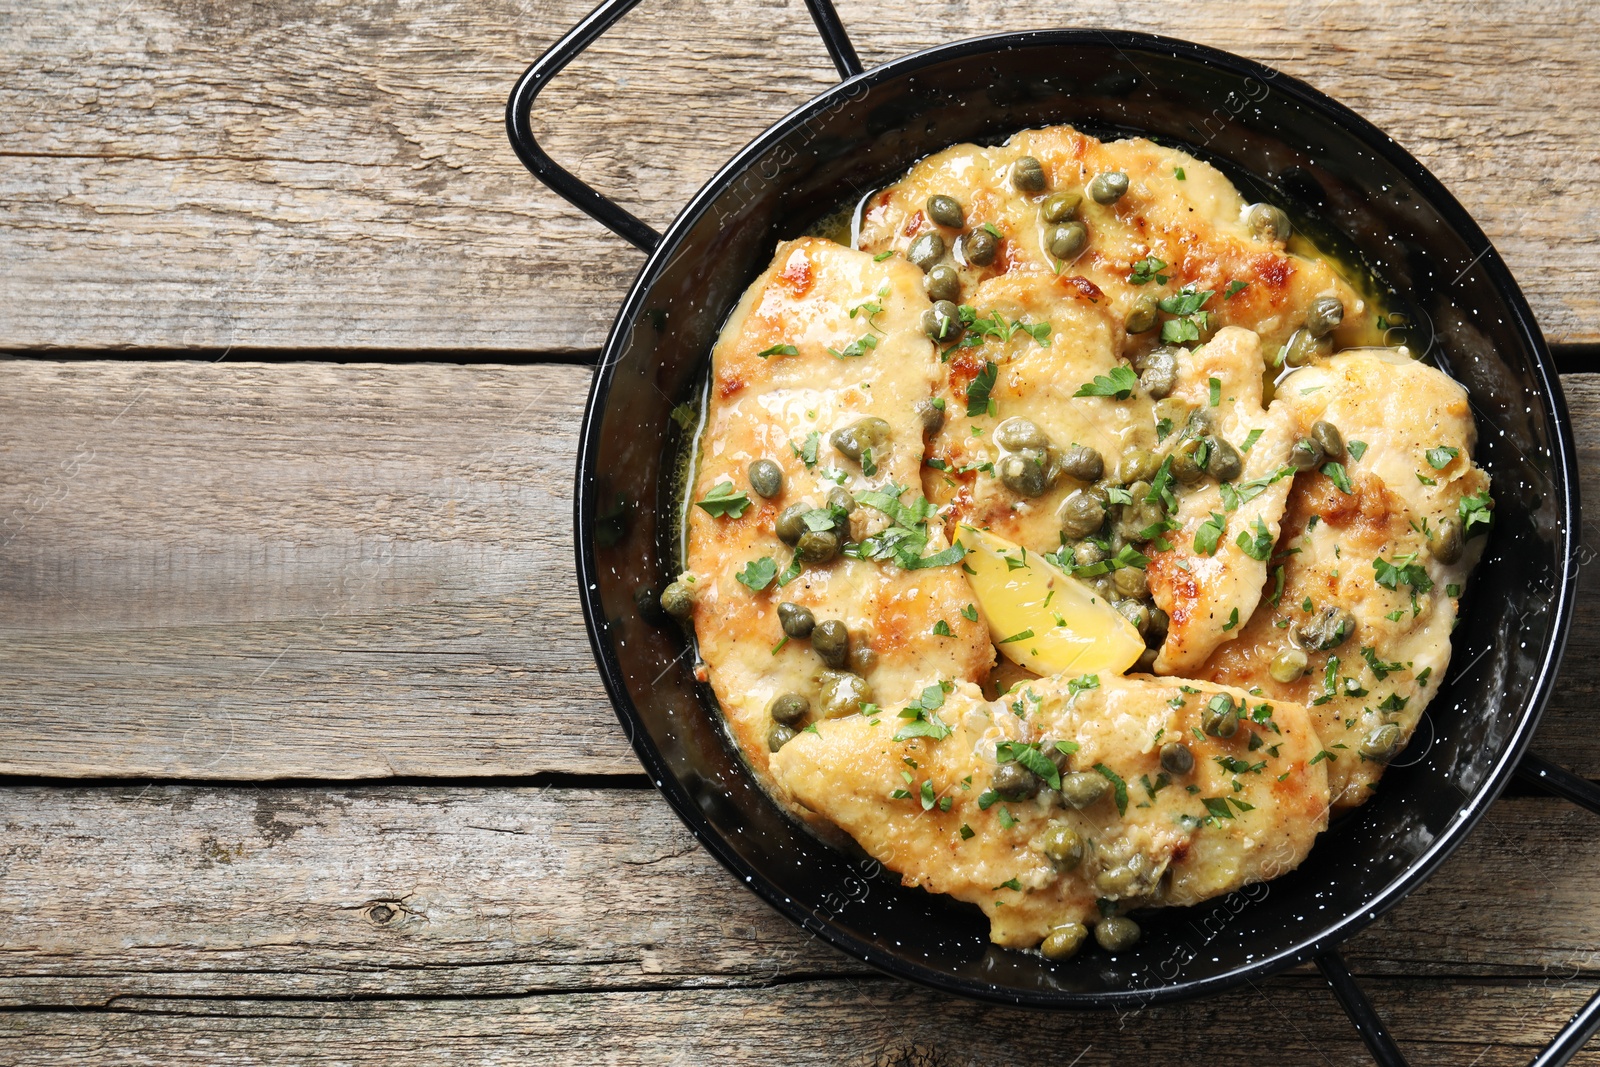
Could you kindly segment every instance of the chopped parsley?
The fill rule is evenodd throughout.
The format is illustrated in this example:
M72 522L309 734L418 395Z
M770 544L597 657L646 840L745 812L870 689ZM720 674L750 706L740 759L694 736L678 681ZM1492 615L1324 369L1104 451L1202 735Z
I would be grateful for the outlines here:
M1129 283L1135 285L1144 285L1153 280L1160 284L1164 284L1168 281L1168 277L1160 272L1166 268L1167 264L1153 255L1147 255L1145 259L1134 263L1129 276Z
M757 356L764 359L774 355L789 356L794 356L798 355L798 349L794 344L778 343L758 353Z
M1086 674L1076 679L1070 680L1067 686L1069 695L1069 699L1086 690L1098 689L1101 685L1097 674ZM1074 742L1071 751L1076 751L1077 747Z
M1228 284L1224 292L1224 299L1229 300L1248 287L1248 282L1237 280L1232 280Z
M1219 407L1221 400L1222 385L1221 380L1213 376L1208 378L1209 400L1209 407Z
M777 575L777 565L769 555L748 562L744 568L736 574L736 580L753 591L758 592L770 585Z
M917 737L925 737L935 740L941 740L950 735L951 729L935 713L944 704L947 682L928 685L923 691L919 699L900 711L899 718L910 720L891 737L892 741L902 741Z
M1375 677L1381 681L1386 679L1390 673L1404 669L1405 664L1398 662L1388 662L1381 660L1377 657L1375 648L1368 646L1361 647L1361 653Z
M726 517L739 518L750 505L749 497L742 491L736 491L731 480L725 479L714 486L701 501L696 501L696 505L714 517Z
M1425 457L1430 467L1436 470L1443 470L1455 458L1459 455L1459 449L1447 446L1438 446L1425 451Z
M1225 528L1226 519L1221 513L1212 512L1206 522L1202 523L1195 532L1193 543L1196 552L1208 556L1215 555Z
M1258 427L1252 429L1248 434L1242 443L1239 449L1240 453L1248 453L1263 434L1263 429Z
M1052 788L1059 790L1061 786L1060 773L1053 761L1039 749L1038 745L1019 741L1003 741L996 744L996 760L1001 763L1015 762L1029 770Z
M1013 643L1031 639L1035 637L1034 631L1030 628L1019 632L1001 640L999 644Z
M1242 531L1238 536L1236 543L1250 558L1259 561L1266 561L1270 555L1274 543L1269 531L1260 517L1254 518L1254 534Z
M978 618L978 614L975 605L969 603L961 609L960 614L969 621L976 622Z
M1493 502L1487 490L1480 494L1463 496L1458 505L1458 513L1463 539L1468 539L1486 533L1492 524L1492 512Z
M843 350L837 350L831 347L826 348L829 353L840 359L859 357L863 355L868 351L877 347L878 339L869 333L848 344Z
M932 630L933 634L937 636L948 637L953 636L952 632L948 623L943 619L938 619Z
M1231 631L1239 624L1239 615L1238 608L1234 607L1231 612L1229 620L1221 628L1223 632Z
M1117 366L1105 375L1097 375L1091 382L1083 384L1073 395L1077 397L1109 397L1120 400L1130 397L1138 380L1137 376L1131 368L1124 366Z
M817 464L820 439L819 432L814 430L809 433L802 446L789 445L796 458L801 459L807 469L813 469Z
M997 378L998 367L994 362L986 360L982 369L968 385L966 391L968 417L976 417L989 413L993 402L990 395Z
M1343 464L1336 462L1329 462L1322 465L1321 472L1331 480L1340 491L1347 495L1353 495L1353 489Z
M1115 772L1103 763L1096 763L1094 769L1098 772L1112 784L1116 805L1120 816L1125 816L1128 804L1128 792L1126 782Z
M1357 440L1352 440L1347 443L1347 448L1352 460L1360 460L1369 446L1367 443Z

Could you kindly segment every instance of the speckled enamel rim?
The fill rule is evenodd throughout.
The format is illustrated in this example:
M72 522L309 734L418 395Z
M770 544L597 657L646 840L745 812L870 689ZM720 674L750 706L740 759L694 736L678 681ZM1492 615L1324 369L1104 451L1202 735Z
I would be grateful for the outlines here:
M1380 917L1428 877L1471 831L1507 785L1538 724L1561 662L1575 599L1578 510L1575 454L1564 397L1547 347L1522 294L1496 250L1459 202L1412 156L1371 123L1298 79L1229 53L1175 39L1134 32L1073 29L998 34L951 43L901 57L839 83L786 116L734 156L693 197L644 264L618 314L593 381L580 436L575 499L576 556L585 621L598 667L615 709L651 779L691 831L724 866L778 911L843 951L886 972L959 996L1004 1004L1063 1009L1133 1008L1211 995L1284 970L1331 950ZM1475 793L1463 802L1454 821L1405 871L1367 904L1284 950L1217 975L1110 993L1010 992L897 958L809 913L727 847L682 786L670 775L631 702L622 670L605 640L594 553L593 478L601 423L616 360L652 286L686 234L723 189L774 144L848 94L881 86L945 61L1021 49L1108 45L1118 49L1162 52L1270 83L1278 91L1345 128L1412 182L1460 237L1487 250L1478 263L1503 297L1533 358L1539 397L1552 430L1552 486L1562 520L1558 539L1564 566L1555 592L1551 634L1525 697L1525 708L1500 757Z

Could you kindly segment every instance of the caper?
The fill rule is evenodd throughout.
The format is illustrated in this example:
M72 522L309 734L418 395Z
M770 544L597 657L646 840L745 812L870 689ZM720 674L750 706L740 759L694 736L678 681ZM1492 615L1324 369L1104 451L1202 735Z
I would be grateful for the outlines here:
M806 563L827 563L838 556L840 548L840 538L833 529L818 531L807 529L800 537L795 547L797 556Z
M826 665L833 668L843 668L848 661L850 640L848 630L842 621L835 619L829 619L816 624L811 635L811 641L813 649Z
M1110 558L1110 552L1100 544L1093 540L1086 539L1081 541L1074 547L1073 554L1074 563L1080 566L1087 567L1104 561Z
M776 697L769 706L769 715L775 722L787 725L792 725L805 719L810 713L810 701L806 696L796 693L785 693Z
M999 479L1008 489L1022 496L1031 498L1040 496L1048 489L1048 481L1044 467L1040 462L1026 454L1012 453L1003 457L995 466Z
M928 198L925 204L925 214L938 225L956 229L962 228L964 221L964 214L961 204L952 197L945 195L935 195Z
M913 264L926 271L936 264L945 254L945 243L943 237L934 231L922 235L914 240L906 256Z
M1050 445L1049 438L1037 424L1026 418L1018 416L1004 420L994 431L994 439L1007 451L1016 451L1027 449L1044 450Z
M1270 662L1269 674L1277 682L1287 684L1300 679L1306 672L1308 665L1308 655L1299 647L1287 647L1277 653Z
M1330 460L1343 460L1345 456L1345 444L1341 433L1333 424L1318 419L1312 426L1310 436L1321 448L1326 458Z
M1043 853L1061 868L1068 870L1075 869L1081 862L1084 852L1084 845L1081 835L1067 825L1060 823L1052 823L1045 831L1041 845Z
M1163 769L1174 775L1186 775L1194 768L1194 757L1187 745L1180 741L1172 741L1163 745L1160 750L1160 763Z
M1121 171L1109 171L1096 175L1088 185L1089 196L1099 204L1108 205L1117 202L1128 192L1129 180L1127 174Z
M828 719L838 718L858 713L869 694L869 689L865 680L858 675L843 670L823 670L818 676L819 709L822 717Z
M1297 470L1302 471L1312 470L1321 466L1325 459L1325 455L1320 445L1313 439L1308 437L1297 440L1290 450L1289 463Z
M1122 541L1134 542L1146 539L1145 531L1166 519L1166 506L1158 495L1154 501L1149 499L1152 487L1149 482L1141 480L1127 485L1126 490L1131 498L1131 502L1120 506L1115 532Z
M1041 955L1050 960L1057 961L1069 959L1077 953L1088 936L1088 930L1082 923L1068 923L1051 930L1040 946Z
M1302 648L1318 651L1327 651L1338 647L1344 643L1354 631L1356 623L1353 615L1345 609L1330 605L1314 612L1309 618L1302 621L1295 630L1295 637Z
M1169 349L1158 349L1144 357L1144 368L1139 375L1139 386L1154 400L1161 400L1171 394L1178 385L1178 356Z
M1239 709L1227 694L1217 694L1211 698L1202 710L1200 718L1202 731L1207 735L1220 738L1229 738L1237 731L1238 723Z
M1328 334L1342 322L1344 311L1343 303L1336 296L1323 296L1314 301L1307 313L1305 328L1312 337L1320 338Z
M1400 727L1393 722L1378 727L1365 738L1358 751L1363 758L1387 764L1396 754L1400 746Z
M748 479L752 489L761 497L770 499L779 495L782 491L784 478L782 469L777 463L769 459L758 459L751 463L748 469Z
M1201 438L1209 434L1213 434L1216 429L1216 417L1210 408L1197 408L1189 413L1185 428L1185 435L1192 438Z
M1153 648L1159 647L1167 635L1170 623L1170 617L1161 607L1152 607L1150 613L1150 627L1146 637L1147 645Z
M1117 480L1125 484L1139 481L1148 481L1154 477L1161 465L1161 461L1152 451L1135 447L1125 451L1120 459L1117 472Z
M943 427L946 416L945 406L941 401L931 398L925 398L915 403L914 410L920 421L925 436L931 436L937 433Z
M1144 333L1154 328L1159 322L1157 298L1147 294L1139 297L1129 311L1125 319L1125 331L1132 334Z
M830 442L835 449L850 459L859 461L865 450L880 447L888 440L891 428L887 421L875 416L869 416L858 420L854 423L836 430L830 436Z
M1290 367L1300 367L1311 363L1314 358L1331 350L1331 344L1325 339L1320 340L1314 337L1305 329L1295 331L1286 345L1284 360Z
M809 637L815 627L815 618L811 610L805 606L789 602L783 602L778 605L777 612L782 630L789 638L802 639Z
M1118 594L1124 597L1134 598L1147 596L1149 591L1147 575L1144 569L1136 567L1118 567L1112 574L1112 584Z
M1061 453L1059 464L1060 471L1077 480L1085 482L1094 482L1103 475L1105 466L1101 453L1092 447L1081 445L1072 445Z
M1143 895L1136 891L1148 882L1148 862L1142 854L1135 853L1123 863L1103 868L1094 878L1096 888L1103 896L1114 898L1132 895Z
M1172 460L1171 473L1179 481L1187 485L1193 484L1201 480L1205 473L1205 469L1198 460L1200 442L1192 439L1184 442L1171 453Z
M864 676L872 672L878 664L879 656L870 646L860 644L851 646L848 661L850 669L858 675Z
M774 724L769 730L767 736L769 751L775 753L796 736L796 731L790 727L782 724Z
M1141 933L1139 926L1131 919L1121 916L1112 916L1100 920L1094 927L1094 933L1097 943L1108 952L1116 953L1132 947L1139 940Z
M1115 604L1116 610L1136 628L1142 635L1149 627L1149 609L1138 600L1129 598L1120 601Z
M1109 781L1097 772L1074 772L1062 776L1060 794L1063 801L1069 807L1080 810L1088 807L1105 795L1109 787Z
M1040 206L1040 216L1046 223L1059 223L1074 217L1081 202L1081 194L1075 191L1066 191L1053 194L1045 199Z
M1288 241L1291 231L1290 221L1286 213L1271 204L1257 203L1249 208L1246 217L1246 224L1253 236L1260 240L1272 242Z
M1086 228L1081 223L1074 221L1053 226L1048 234L1047 245L1050 255L1062 261L1072 261L1083 251L1087 244L1088 236Z
M1242 473L1243 465L1242 457L1235 447L1225 439L1220 437L1207 437L1205 440L1208 448L1207 471L1220 482L1231 482Z
M828 506L840 510L848 515L856 509L856 496L841 485L836 485L831 490L827 491L826 501ZM851 530L847 522L844 530Z
M783 509L776 518L774 524L774 531L777 537L786 544L794 546L808 529L805 522L805 517L812 509L810 505L805 503L797 503Z
M1068 537L1076 539L1086 537L1099 530L1105 517L1105 506L1102 500L1086 488L1080 488L1067 495L1061 507L1059 514L1063 531Z
M1458 522L1454 519L1447 517L1439 521L1435 528L1430 541L1430 546L1434 556L1439 562L1447 565L1456 563L1461 558L1463 545Z
M1010 762L997 765L991 781L991 788L1004 799L1011 801L1027 800L1037 794L1040 784L1038 777L1030 770L1017 763Z
M955 339L962 333L963 327L960 321L958 306L949 300L938 300L927 310L922 313L921 324L923 331L930 339L941 342Z
M1045 188L1046 180L1042 165L1038 159L1032 156L1023 156L1014 163L1010 175L1013 188L1023 192L1038 192Z
M925 292L932 301L956 301L960 294L960 280L959 275L954 267L942 264L934 267L927 272L924 281Z
M693 613L695 598L693 588L683 581L674 581L667 586L660 598L661 608L671 617L681 620L689 618Z
M971 231L963 236L959 241L961 257L971 265L985 266L993 262L997 254L999 245L998 239L986 229L979 228Z

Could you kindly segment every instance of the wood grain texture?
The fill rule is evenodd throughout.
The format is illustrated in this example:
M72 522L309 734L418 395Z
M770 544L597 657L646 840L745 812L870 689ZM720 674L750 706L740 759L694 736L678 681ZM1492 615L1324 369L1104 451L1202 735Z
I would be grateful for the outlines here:
M587 11L592 0L248 3L243 0L44 0L0 20L0 192L7 211L0 237L0 347L203 348L570 352L596 349L640 259L631 249L533 182L515 161L502 130L504 100L521 68ZM1589 4L1413 4L1272 0L1245 5L1216 0L1176 8L1156 0L1089 0L1066 9L978 0L889 5L843 0L839 10L867 63L974 34L1068 23L1151 30L1236 50L1312 82L1375 121L1434 170L1475 215L1521 279L1552 342L1600 342L1600 127L1600 74L1582 46L1600 33L1600 16ZM801 5L793 0L648 0L547 91L537 120L554 155L659 227L734 149L835 78Z
M220 779L639 773L594 669L573 586L570 505L576 435L589 371L575 366L516 367L66 363L14 361L0 381L0 679L9 713L0 717L0 774ZM1563 674L1536 747L1585 774L1600 775L1600 573L1587 564ZM1566 377L1587 499L1600 499L1600 379Z
M669 1063L763 1057L784 1064L1128 1063L1361 1063L1357 1038L1316 976L1305 970L1217 999L1125 1015L1043 1015L976 1006L881 977L791 927L713 862L652 791L365 787L347 789L13 788L0 791L5 843L0 848L0 1063L72 1062L99 1046L99 1063L434 1063L444 1046L477 1062L508 1062L537 1042L546 1062ZM1589 816L1551 799L1505 800L1424 888L1348 946L1347 955L1417 1064L1518 1064L1600 983L1600 906L1590 890L1600 872ZM1539 906L1485 908L1486 901L1526 900Z

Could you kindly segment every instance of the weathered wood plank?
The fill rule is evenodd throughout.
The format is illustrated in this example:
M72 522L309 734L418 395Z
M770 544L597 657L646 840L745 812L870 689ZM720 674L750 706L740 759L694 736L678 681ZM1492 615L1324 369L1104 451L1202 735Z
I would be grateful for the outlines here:
M8 789L0 793L4 835L0 851L0 1062L63 1062L95 1040L119 1050L98 1063L183 1062L186 1047L212 1064L272 1051L274 1061L364 1063L450 1044L454 1052L538 1039L582 1062L662 1063L661 1048L700 1058L757 1041L783 1063L984 1063L1056 1049L1044 1062L1119 1063L1136 1050L1203 1063L1262 1063L1270 1046L1300 1062L1357 1062L1355 1037L1318 980L1306 972L1212 1001L1129 1016L1044 1016L977 1007L881 978L790 926L718 867L651 791L364 787L346 790L192 788ZM1600 981L1600 906L1590 890L1600 872L1588 816L1550 799L1521 798L1496 806L1482 829L1415 896L1349 946L1348 956L1419 1063L1520 1063ZM331 1053L301 1049L315 1026ZM903 1055L910 1048L939 1051L925 1060Z
M572 456L589 370L573 365L476 371L431 365L390 368L168 364L38 366L8 365L0 449L0 683L13 691L0 735L0 766L13 773L275 776L534 773L637 770L598 684L578 608L571 559Z
M505 367L67 363L9 362L0 391L0 643L0 677L10 713L0 718L0 774L230 778L638 772L595 674L573 587L570 503L575 438L589 371L577 366ZM1559 689L1539 742L1552 758L1600 775L1600 574L1585 566L1582 602ZM1566 378L1589 499L1600 499L1600 379Z
M0 244L0 347L215 347L572 351L596 348L638 260L636 253L534 183L513 159L500 124L506 93L523 66L589 9L592 0L419 4L165 0L133 4L56 0L17 11L0 26L0 194L8 209ZM971 0L928 6L844 0L840 11L867 62L978 33L1070 23L1151 30L1238 50L1310 81L1368 116L1425 160L1478 218L1524 282L1547 335L1556 342L1600 342L1600 132L1590 118L1600 104L1600 75L1584 46L1600 32L1600 15L1588 4L1405 5L1284 0L1185 4L1091 0L1066 9ZM539 118L553 153L659 226L735 148L835 77L799 2L649 0L549 91Z
M857 1067L996 1067L1017 1062L1089 1067L1124 1067L1128 1064L1204 1063L1210 1067L1257 1067L1268 1064L1369 1067L1373 1061L1323 985L1310 978L1277 980L1201 1002L1161 1008L1127 1020L1106 1014L1024 1012L962 1002L880 977L787 984L771 989L565 994L480 1001L136 1001L111 1011L13 1012L0 1019L0 1056L16 1067L87 1063L108 1067L261 1064L330 1065L520 1065L541 1062L678 1067L714 1062ZM1503 983L1456 985L1430 980L1383 980L1369 986L1414 1067L1510 1067L1526 1063L1589 994L1577 984ZM1600 1052L1591 1048L1570 1061L1579 1067L1600 1065Z

